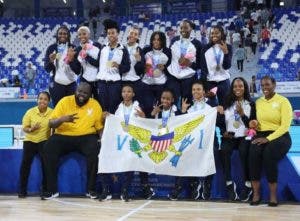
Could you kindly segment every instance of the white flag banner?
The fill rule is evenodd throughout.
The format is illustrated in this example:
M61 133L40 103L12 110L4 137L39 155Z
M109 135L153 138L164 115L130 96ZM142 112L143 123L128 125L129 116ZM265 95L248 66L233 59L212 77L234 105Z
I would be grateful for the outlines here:
M98 171L100 173L110 173L132 171L140 171L165 175L180 176L207 176L215 173L215 167L213 150L216 116L217 112L215 107L205 112L196 112L177 116L169 118L165 127L163 128L161 119L130 118L128 125L126 125L123 118L113 115L109 115L106 119L105 126L102 137Z

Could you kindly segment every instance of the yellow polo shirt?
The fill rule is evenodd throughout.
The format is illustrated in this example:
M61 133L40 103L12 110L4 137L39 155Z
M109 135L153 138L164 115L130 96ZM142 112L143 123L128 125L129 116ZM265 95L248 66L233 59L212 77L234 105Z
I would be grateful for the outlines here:
M258 131L275 131L266 138L269 140L273 140L281 136L285 133L289 131L289 127L290 127L293 116L293 111L290 103L288 99L276 93L269 101L263 97L259 98L256 102L256 109L257 119L259 123L258 127Z
M65 115L69 115L77 113L76 117L79 117L73 122L65 122L55 129L55 134L65 135L70 136L76 136L92 134L96 134L99 130L103 128L102 109L98 102L94 98L90 98L86 104L81 107L79 107L76 103L74 94L70 96L67 96L61 99L56 106L51 115L50 119L56 119L61 117Z
M41 127L38 129L34 131L29 133L25 133L25 137L24 141L30 141L36 143L47 140L49 138L50 134L49 122L50 116L53 110L52 109L48 107L45 113L40 113L40 112L37 106L28 110L25 114L23 118L22 123L23 128L28 127L33 127L36 123L40 123Z

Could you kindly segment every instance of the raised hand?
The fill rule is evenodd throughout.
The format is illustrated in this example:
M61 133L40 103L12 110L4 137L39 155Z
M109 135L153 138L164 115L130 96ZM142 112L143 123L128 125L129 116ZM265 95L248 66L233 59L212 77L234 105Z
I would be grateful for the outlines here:
M162 104L158 105L158 101L156 104L156 105L153 106L153 109L151 113L151 116L155 116L156 115L160 112L161 112L161 110Z
M56 58L56 51L52 52L49 56L50 62L53 63Z
M182 101L182 105L181 109L182 113L186 113L188 108L191 104L187 103L187 98L183 98Z
M137 62L141 61L140 49L138 47L136 50L136 53L134 53L134 56Z
M68 48L67 54L69 61L73 61L76 53L75 49L73 47L69 47L71 48Z
M244 116L245 115L244 111L242 107L242 105L240 101L237 101L236 104L236 109L237 113L241 116Z
M219 45L224 54L228 54L228 49L227 44L223 41L221 41L221 43Z

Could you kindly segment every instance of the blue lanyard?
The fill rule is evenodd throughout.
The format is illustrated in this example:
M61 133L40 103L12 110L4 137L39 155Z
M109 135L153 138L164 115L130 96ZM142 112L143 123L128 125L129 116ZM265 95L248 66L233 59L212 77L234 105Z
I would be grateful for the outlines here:
M132 105L129 106L131 107L126 107L123 103L123 107L124 117L125 125L128 126L129 122L132 109Z
M181 56L185 56L187 52L188 46L188 42L183 40L181 40L180 49Z
M162 127L166 127L167 125L168 120L171 114L171 109L167 111L163 110L162 113Z
M221 56L222 54L222 50L219 50L217 54L217 52L215 47L213 47L214 55L217 65L220 65Z
M160 55L158 54L153 54L152 61L154 69L159 63L160 61Z
M114 55L115 49L111 49L109 50L108 61L111 61Z
M66 44L58 44L57 48L58 52L58 53L62 54L64 51L66 47Z
M240 116L237 111L235 107L234 108L234 119L235 121L239 121L241 117Z

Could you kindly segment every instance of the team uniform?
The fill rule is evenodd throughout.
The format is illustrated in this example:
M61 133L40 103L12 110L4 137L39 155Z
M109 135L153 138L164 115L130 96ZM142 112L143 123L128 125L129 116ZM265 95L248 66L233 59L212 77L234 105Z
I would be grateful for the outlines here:
M229 138L221 137L221 146L222 160L224 171L226 183L227 187L226 187L229 199L233 200L237 200L239 198L236 192L236 184L232 181L231 170L231 157L234 149L237 148L239 152L240 158L241 163L244 177L243 178L245 185L240 195L241 200L248 201L252 193L249 175L249 149L251 141L246 139L246 134L250 120L256 119L256 111L254 103L246 100L242 100L241 105L245 114L244 116L240 116L237 112L235 103L224 111L224 115L220 115L220 120L222 125L220 129L222 135L225 131L234 133L233 138Z
M77 60L80 64L81 68L81 74L80 81L89 83L92 89L92 94L94 99L98 100L97 95L98 97L97 84L97 79L96 77L98 73L99 64L98 59L101 48L101 45L98 43L90 40L88 41L86 50L83 50L81 45L76 49L77 53Z
M75 93L77 76L80 72L80 67L75 61L69 62L67 59L67 52L70 47L76 47L68 43L64 44L59 44L55 43L55 44L50 45L47 49L45 57L44 67L47 72L50 73L50 83L49 90L54 108L59 101L59 100L64 97ZM50 62L49 55L56 51L56 58L54 62Z
M131 62L130 66L130 70L127 72L122 74L122 83L123 85L128 84L132 86L134 90L135 94L135 99L141 103L142 99L143 88L142 85L141 77L144 73L145 65L145 59L142 53L142 50L136 42L134 45L130 46L127 43L126 47L129 53L130 61ZM141 61L137 61L134 55L138 50L139 52L141 57Z
M166 85L174 90L175 95L176 105L179 97L186 98L190 101L192 101L192 96L190 88L192 87L192 83L196 78L196 70L200 68L200 59L202 47L201 43L196 39L191 37L187 39L178 36L174 38L173 37L170 47L172 54L172 60L170 64L167 69L170 74ZM191 64L189 67L181 66L178 61L180 57L184 57L190 60Z
M142 105L147 117L149 117L155 103L160 100L160 97L163 90L167 81L168 73L167 68L170 64L172 55L171 54L171 49L165 48L158 50L153 49L149 46L144 48L142 53L143 53L146 63L149 62L152 64L151 72L145 73L142 79L143 96ZM157 66L158 64L162 64L166 67L163 71L159 70Z
M209 102L211 106L224 105L224 99L226 95L230 88L230 75L229 70L231 66L232 54L232 47L229 45L227 45L228 53L224 54L220 47L216 43L215 45L209 44L205 46L204 45L201 60L201 78L205 81L207 85L207 89L210 90L215 87L217 87L217 91L215 99L210 99Z
M111 48L109 44L103 46L100 52L99 57L99 70L96 77L98 81L97 83L98 93L98 100L102 107L104 111L107 111L111 113L115 113L117 107L121 100L120 93L121 95L121 80L122 74L127 73L130 69L130 60L128 50L122 45L118 44L115 48ZM111 67L113 61L119 64L119 68Z

